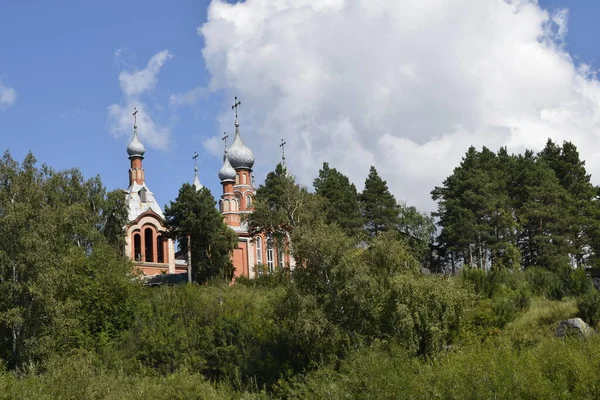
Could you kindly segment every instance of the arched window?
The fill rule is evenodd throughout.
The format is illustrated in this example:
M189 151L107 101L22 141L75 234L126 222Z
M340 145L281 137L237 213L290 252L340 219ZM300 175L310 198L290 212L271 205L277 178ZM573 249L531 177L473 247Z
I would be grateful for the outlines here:
M223 203L223 211L225 212L229 212L230 210L230 204L229 200L224 200Z
M237 204L237 210L235 211L240 211L241 209L241 197L240 195L236 195L235 199Z
M235 179L235 184L238 185L239 185L239 176L237 173Z
M263 263L262 250L262 239L259 235L256 239L256 258L257 264L261 264Z
M252 204L252 197L249 195L247 195L246 198L246 208L250 208Z
M269 237L267 240L267 266L269 273L273 273L274 271L274 256L273 239Z
M151 228L147 228L144 230L145 257L145 261L148 262L154 262L153 252L154 242L153 235L153 231Z
M142 261L141 250L141 236L139 233L135 233L133 236L134 248L134 252L133 257L134 255L134 260L139 262Z
M280 242L277 247L278 259L278 264L279 268L285 267L284 266L284 255L283 246Z
M160 263L164 263L164 239L162 235L157 236L157 247L156 245L157 251L157 262Z
M242 176L242 184L245 185L247 184L247 177L245 173L243 173Z

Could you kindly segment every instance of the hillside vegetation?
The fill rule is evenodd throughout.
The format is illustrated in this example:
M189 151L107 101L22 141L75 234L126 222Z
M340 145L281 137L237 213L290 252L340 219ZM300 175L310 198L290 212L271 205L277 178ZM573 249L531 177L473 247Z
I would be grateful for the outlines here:
M549 141L543 152L520 155L469 149L462 162L433 194L439 208L433 217L396 201L375 168L371 168L362 194L345 176L325 163L314 183L314 193L297 184L281 164L269 175L254 199L255 211L247 221L252 230L266 232L276 240L291 239L293 255L300 267L228 283L231 265L221 256L200 258L193 266L200 283L145 289L123 253L122 229L126 216L121 192L107 192L98 178L84 179L77 170L57 172L46 166L37 167L33 155L18 163L6 152L0 166L0 398L37 399L178 399L505 398L600 398L600 336L583 337L573 332L560 339L554 336L559 321L580 316L595 329L600 319L600 295L590 280L598 263L600 240L598 193L571 143L557 145ZM214 222L214 199L207 190L196 196L186 185L170 208L176 214L171 227L178 235L197 221L210 221L214 233L223 228ZM226 249L232 237L226 232L218 240L219 249ZM186 220L186 206L194 209L194 221ZM203 236L202 248L211 249L211 237Z

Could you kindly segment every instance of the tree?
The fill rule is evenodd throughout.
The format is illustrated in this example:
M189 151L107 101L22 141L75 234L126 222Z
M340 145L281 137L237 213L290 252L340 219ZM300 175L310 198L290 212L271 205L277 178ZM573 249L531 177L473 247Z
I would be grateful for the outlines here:
M438 239L447 261L454 267L459 263L463 263L481 268L506 266L513 268L519 266L519 256L515 252L516 238L514 237L515 223L508 191L513 158L502 148L497 155L484 147L480 153L471 145L460 164L444 182L443 186L435 188L432 192L432 198L438 202L438 211L433 214L441 219L439 223L442 228Z
M282 165L278 164L274 171L268 173L264 183L257 189L253 204L254 211L248 216L247 220L251 231L255 233L262 232L270 233L280 238L286 237L297 227L303 225L311 225L322 219L322 206L320 200L300 185L296 184L295 180Z
M369 174L365 182L365 188L360 196L360 200L363 216L366 222L366 229L370 236L376 236L381 233L394 229L398 223L398 216L399 208L394 197L389 191L386 181L382 180L374 166L371 166Z
M36 167L36 159L29 153L22 163L16 162L7 151L0 161L0 357L11 367L41 360L52 353L79 346L92 347L115 335L130 323L135 297L131 263L110 246L100 230L103 216L110 212L103 208L107 201L106 191L98 177L87 180L75 169L57 172L46 166Z
M216 208L216 202L209 189L205 187L197 191L193 185L185 183L180 189L176 200L165 207L165 214L166 224L172 237L178 240L180 249L186 253L188 249L188 235L191 241L192 271L194 281L203 282L215 277L230 281L233 276L234 271L230 256L237 243L237 236L223 221L222 215Z
M314 180L313 185L315 189L315 193L325 199L323 206L324 206L325 219L328 224L335 223L340 226L345 233L350 236L356 236L361 234L363 230L364 224L358 199L358 194L355 185L351 183L348 177L338 171L334 168L330 168L328 163L324 162L322 167L319 173L319 177Z
M413 206L409 206L405 204L401 204L399 214L398 231L408 244L414 256L422 262L426 259L430 252L430 248L434 241L436 228L434 220L431 216L421 213Z
M122 253L124 250L125 243L124 228L127 222L128 216L125 199L122 191L117 189L107 193L104 203L100 228L106 239L109 244Z
M598 258L597 254L600 249L596 244L600 227L598 220L597 206L596 202L598 189L591 184L590 177L585 168L585 162L580 159L576 146L569 142L564 142L562 146L557 145L549 138L545 147L538 155L554 172L561 185L570 195L569 226L567 236L572 248L571 251L575 266L579 267L597 262Z

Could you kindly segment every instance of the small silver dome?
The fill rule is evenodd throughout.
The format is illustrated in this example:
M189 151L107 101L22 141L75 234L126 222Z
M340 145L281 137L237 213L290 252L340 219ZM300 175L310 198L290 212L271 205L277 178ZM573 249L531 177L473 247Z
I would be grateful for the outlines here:
M243 142L240 136L239 129L239 122L237 119L235 122L236 132L234 140L228 150L228 157L231 165L234 169L243 168L250 169L253 167L255 160L254 155L251 149L246 146Z
M226 151L224 158L224 163L218 174L218 176L221 181L221 182L228 181L234 181L236 176L236 172L230 163L229 157L227 152Z
M200 181L198 175L198 168L196 164L194 168L195 172L195 176L194 179L193 184L197 191L203 188L203 186Z
M145 153L145 148L143 144L141 142L138 137L137 130L135 127L134 130L133 137L129 144L127 148L127 152L131 158L131 156L143 156Z

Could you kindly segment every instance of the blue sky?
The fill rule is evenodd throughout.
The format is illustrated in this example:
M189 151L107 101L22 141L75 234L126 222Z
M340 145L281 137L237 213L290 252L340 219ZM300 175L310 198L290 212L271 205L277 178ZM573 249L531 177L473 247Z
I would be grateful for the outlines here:
M181 0L173 2L145 0L89 2L73 1L0 1L0 84L15 90L17 96L12 104L0 105L0 148L9 150L15 158L22 159L30 149L39 161L58 169L77 167L87 176L100 175L108 189L126 188L129 162L125 151L130 135L112 135L108 107L115 103L127 108L128 102L119 84L119 73L144 69L152 57L166 49L171 56L158 71L156 85L141 96L145 109L155 123L169 132L168 145L153 149L143 139L144 125L138 126L147 150L144 164L148 185L162 205L174 199L181 184L193 180L193 152L199 152L200 179L216 196L220 195L220 186L216 176L222 160L215 148L221 144L216 138L228 122L233 132L233 115L229 108L235 93L241 96L242 137L257 150L257 178L260 182L277 161L279 140L282 136L299 151L296 159L294 147L288 151L288 160L297 170L303 183L309 184L324 159L322 155L311 158L299 154L313 154L323 135L315 138L308 133L289 134L271 120L270 113L278 112L278 106L263 105L263 98L251 90L251 84L266 74L277 75L277 71L259 67L245 75L243 67L228 75L233 81L223 83L223 76L214 88L185 106L173 105L169 97L198 88L206 88L221 65L214 58L209 69L202 54L205 43L198 30L207 20L208 1ZM594 39L600 35L600 2L588 0L539 0L540 7L552 11L568 7L568 33L564 39L566 51L579 63L589 64L593 70L600 68L600 50ZM425 179L416 171L406 182L389 174L384 176L394 188L397 198L409 200L427 197L431 187L422 189L423 195L410 196L404 192L412 187L410 179ZM348 163L332 154L332 161L360 186L368 169L361 164L359 170L351 170L355 160ZM366 143L361 148L365 165L372 163L385 170L384 158ZM227 31L213 35L214 41L221 41L220 54L227 54ZM336 126L344 131L344 120L353 125L353 116L349 106ZM294 94L295 104L306 105L310 93ZM287 93L288 88L269 81L274 87L273 93ZM287 37L281 30L273 23L274 37ZM258 132L274 126L282 130L274 133ZM286 62L300 64L302 60L288 57ZM354 124L347 136L352 137L359 124ZM340 110L332 110L332 120L337 119ZM308 108L297 112L307 115L314 111ZM269 65L276 65L279 61L275 58ZM240 17L250 6L240 10ZM343 154L352 153L351 146Z

